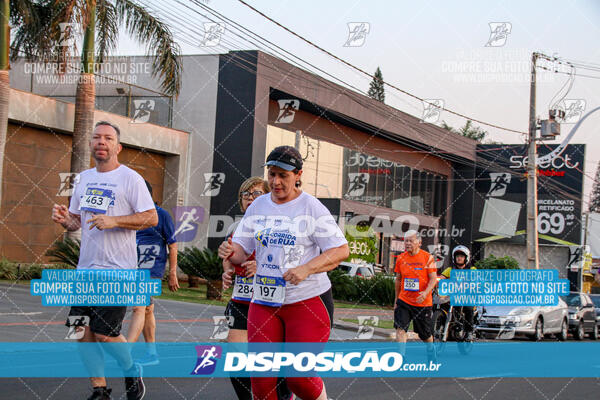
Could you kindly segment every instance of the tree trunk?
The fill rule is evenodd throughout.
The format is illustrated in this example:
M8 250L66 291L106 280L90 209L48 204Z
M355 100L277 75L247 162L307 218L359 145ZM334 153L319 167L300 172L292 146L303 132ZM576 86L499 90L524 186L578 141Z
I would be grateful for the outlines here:
M72 141L71 168L71 172L79 173L90 168L91 156L90 141L94 123L95 97L95 80L94 73L95 51L95 27L96 1L92 0L89 9L89 13L85 30L81 60L82 71L79 77L76 91L75 112L74 127ZM80 230L73 232L67 232L67 237L74 239L80 238Z
M207 290L207 299L211 300L221 300L222 296L222 287L223 285L222 280L218 279L220 280L207 280L206 284Z
M200 278L196 276L190 275L188 275L188 287L191 288L198 288L200 284Z
M94 122L95 96L95 82L94 75L90 73L85 73L81 72L76 92L75 115L72 146L71 165L71 172L79 173L90 168L91 154L89 140L90 140Z

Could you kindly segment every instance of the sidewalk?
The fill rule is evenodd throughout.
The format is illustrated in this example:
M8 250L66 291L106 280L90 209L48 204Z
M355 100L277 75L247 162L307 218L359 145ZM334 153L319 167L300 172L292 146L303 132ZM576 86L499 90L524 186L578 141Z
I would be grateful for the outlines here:
M334 320L333 327L339 329L355 332L358 336L359 328L358 323L354 323L341 320L343 319L357 319L358 316L377 316L381 320L393 320L394 311L391 309L378 309L366 308L362 309L358 308L336 308L334 311ZM396 336L395 329L374 328L373 339L382 340L380 339L394 340ZM408 341L414 341L419 340L418 335L413 332L408 332Z

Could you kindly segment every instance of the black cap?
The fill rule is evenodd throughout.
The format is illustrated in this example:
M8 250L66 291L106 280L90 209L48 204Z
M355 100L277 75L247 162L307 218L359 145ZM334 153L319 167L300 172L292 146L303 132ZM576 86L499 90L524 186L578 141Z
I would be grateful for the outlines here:
M288 171L297 170L301 170L303 165L302 159L300 154L297 149L291 146L280 146L273 149L268 156L265 165L268 166L276 166Z

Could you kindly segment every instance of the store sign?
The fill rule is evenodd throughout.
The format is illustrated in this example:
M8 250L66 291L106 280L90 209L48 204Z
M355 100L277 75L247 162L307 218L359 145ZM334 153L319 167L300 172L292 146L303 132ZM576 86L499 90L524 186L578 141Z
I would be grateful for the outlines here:
M473 221L474 239L484 239L497 234L509 240L517 240L518 233L522 234L526 228L527 178L527 147L523 145L479 145L480 162L476 172ZM581 242L581 218L583 187L583 168L585 156L585 144L568 145L561 155L538 165L538 231L541 243L554 243L564 244ZM537 156L541 157L553 151L557 145L539 145ZM509 213L496 203L509 207L514 204ZM485 218L489 216L493 219L492 223Z

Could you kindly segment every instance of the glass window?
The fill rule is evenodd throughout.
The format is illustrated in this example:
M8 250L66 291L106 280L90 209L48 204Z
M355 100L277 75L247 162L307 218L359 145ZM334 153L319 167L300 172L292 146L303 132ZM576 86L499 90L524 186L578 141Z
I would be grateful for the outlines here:
M434 183L433 179L434 175L430 173L424 173L420 173L423 180L422 185L423 189L424 187L423 194L423 213L427 215L432 215L433 211L433 204L434 188L433 183Z
M411 181L410 207L410 211L414 213L423 214L423 189L422 175L421 171L416 170L412 170Z
M400 211L410 211L410 190L411 172L411 168L399 165L395 165L394 170L393 183L393 191L391 203L391 208Z

